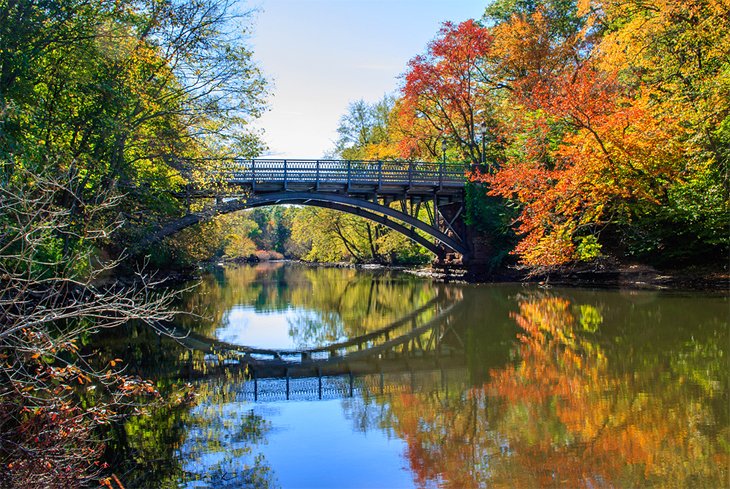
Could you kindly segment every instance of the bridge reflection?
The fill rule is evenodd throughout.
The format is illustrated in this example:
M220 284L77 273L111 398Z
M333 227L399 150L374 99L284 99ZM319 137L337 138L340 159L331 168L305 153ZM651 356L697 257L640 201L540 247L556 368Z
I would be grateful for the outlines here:
M409 394L453 391L460 392L467 388L469 377L463 357L439 358L440 368L435 369L433 359L420 359L382 364L375 367L380 372L374 373L362 373L374 365L365 365L366 369L361 369L354 365L350 373L343 375L277 379L273 378L261 379L254 378L251 382L246 382L238 393L238 400L245 400L257 402L268 402L286 400L304 400L309 401L335 399L350 397L371 397L405 393Z
M465 367L464 343L454 326L461 312L461 300L437 296L420 307L379 329L344 341L313 348L293 349L269 349L233 344L179 329L171 331L186 348L205 353L203 376L228 374L232 372L243 373L248 381L242 391L242 398L257 400L298 399L320 399L355 395L356 392L383 393L392 391L403 384L403 375L408 377L406 384L414 392L434 386L433 377L438 377L441 388L449 384L448 377L461 378L465 384L468 374ZM194 376L192 364L188 373Z

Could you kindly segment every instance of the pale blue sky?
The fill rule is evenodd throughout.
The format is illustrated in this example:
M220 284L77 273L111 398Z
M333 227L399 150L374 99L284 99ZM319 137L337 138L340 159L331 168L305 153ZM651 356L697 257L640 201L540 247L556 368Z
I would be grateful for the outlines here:
M444 21L460 22L467 19L481 17L488 0L250 0L247 5L261 10L256 14L251 41L257 62L272 85L269 100L270 110L255 124L264 130L264 139L270 149L266 156L280 158L319 158L333 148L339 119L350 102L361 98L371 102L378 100L385 94L395 92L400 86L399 76L405 72L408 60L425 51L428 42L433 39Z

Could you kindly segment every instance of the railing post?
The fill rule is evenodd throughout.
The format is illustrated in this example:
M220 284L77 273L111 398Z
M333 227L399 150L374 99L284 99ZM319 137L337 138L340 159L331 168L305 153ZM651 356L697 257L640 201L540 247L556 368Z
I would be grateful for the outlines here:
M439 166L439 188L441 189L443 186L443 177L444 167L444 163L440 163Z
M347 191L349 192L351 185L351 161L349 160L347 160Z
M321 370L318 366L317 370L318 382L318 396L321 401L322 398L322 379Z
M412 183L413 163L414 162L410 161L408 163L408 186L411 187L412 187Z
M251 161L251 165L252 185L252 190L256 191L255 190L256 186L255 167L256 166L255 161L257 160L253 159Z
M315 186L315 190L319 190L320 167L320 162L318 159L316 162L316 173Z
M288 401L290 398L290 375L288 367L285 372L286 378L286 400Z
M285 158L283 161L284 182L284 189L286 192L287 188L287 161Z
M382 161L378 161L378 189L381 189L382 187Z

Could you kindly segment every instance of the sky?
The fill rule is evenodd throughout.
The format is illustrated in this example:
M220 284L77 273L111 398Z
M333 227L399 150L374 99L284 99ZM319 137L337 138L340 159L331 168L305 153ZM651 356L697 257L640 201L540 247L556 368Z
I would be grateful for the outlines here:
M269 110L253 125L263 131L263 138L270 150L261 157L280 158L321 158L334 148L338 123L350 103L359 99L374 103L388 93L395 93L400 87L400 77L406 70L409 59L425 52L428 42L435 38L443 21L459 22L472 18L480 18L487 3L483 0L248 0L246 6L256 9L250 41L257 63L270 83Z

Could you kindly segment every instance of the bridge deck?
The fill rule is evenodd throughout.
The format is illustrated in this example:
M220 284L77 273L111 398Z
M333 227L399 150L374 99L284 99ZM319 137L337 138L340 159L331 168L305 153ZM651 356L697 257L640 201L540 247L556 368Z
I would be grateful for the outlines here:
M381 194L391 193L416 195L437 193L443 195L461 193L467 180L465 174L465 166L458 164L415 162L332 160L257 160L233 160L230 172L229 184L251 186L257 193L276 192L283 190L315 190L327 192L369 193L374 192Z

